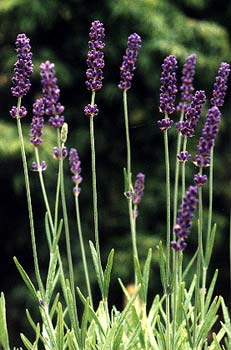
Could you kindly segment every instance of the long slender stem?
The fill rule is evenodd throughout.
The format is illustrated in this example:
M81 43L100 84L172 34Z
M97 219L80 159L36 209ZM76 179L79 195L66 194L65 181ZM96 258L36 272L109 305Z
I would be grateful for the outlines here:
M27 201L29 218L30 226L31 237L32 247L33 257L34 261L35 273L39 289L42 297L45 295L44 288L41 278L40 274L38 258L36 244L35 233L34 224L33 213L31 197L28 171L26 155L25 150L24 141L21 124L20 117L17 117L17 125L20 144L21 152L23 167L25 182ZM21 104L21 99L19 96L17 106L18 110L20 110Z
M69 274L71 289L74 305L74 310L75 316L76 328L79 329L79 325L76 300L75 290L75 286L74 273L72 257L71 248L70 235L67 210L66 204L65 189L64 183L63 164L63 159L60 159L60 164L61 172L60 170L61 188L61 197L63 213L64 227L66 241L67 257L68 262Z
M93 306L92 296L90 282L88 269L85 250L83 239L81 222L79 206L79 201L78 196L75 196L75 202L76 214L78 230L80 245L83 263L84 270L85 276L86 284L91 306Z
M127 92L125 89L123 92L123 103L124 113L125 131L126 137L127 159L127 183L128 191L131 192L133 191L132 183L131 164L131 146L130 142L129 125L128 107L127 100ZM137 258L138 260L138 254L136 236L136 226L135 219L133 215L133 211L132 200L131 196L129 196L128 201L128 205L129 217L131 236L132 238L133 256ZM135 284L137 279L135 274Z
M164 132L164 138L165 156L165 160L166 182L166 216L167 226L166 247L167 245L166 254L166 273L167 285L167 289L165 292L167 293L166 298L166 321L167 325L166 329L167 333L166 335L167 339L167 350L170 350L171 343L170 334L170 296L169 292L170 272L170 249L171 227L171 207L170 186L170 166L169 157L168 136L168 132L166 129ZM167 118L167 114L165 117Z
M52 230L53 236L54 237L56 232L54 230L54 226L51 212L45 187L42 171L43 170L39 169L39 173L38 171L40 181L40 185L41 187L44 200L47 213L48 213L48 217L50 225ZM36 161L38 166L40 165L40 161L38 149L39 148L35 147L35 153Z
M59 205L60 188L61 186L61 163L59 160L59 166L58 175L56 191L55 208L54 225L54 231L57 232L58 219ZM62 148L61 147L60 136L60 132L58 128L57 129L57 139L58 149Z
M185 192L185 172L186 162L183 162L182 165L182 197L184 196ZM187 137L184 137L183 146L183 152L187 151L186 150L187 144Z
M211 233L212 219L213 201L213 167L214 145L211 149L210 157L210 161L209 178L209 202L208 217L208 221L207 228L208 226L207 233L207 238L209 239Z
M176 221L178 205L178 194L179 176L179 172L180 164L178 159L177 156L180 152L182 140L182 137L180 133L178 133L177 142L176 160L175 165L175 176L174 191L173 210L173 223L177 222ZM182 121L184 117L184 111L181 112L180 121ZM175 240L175 234L173 230L173 240Z
M123 100L124 112L125 128L126 138L127 156L127 172L128 180L129 192L131 189L131 147L130 143L129 124L128 110L127 97L127 92L125 89L123 92Z
M92 178L92 185L93 203L93 207L94 227L95 236L96 250L98 255L99 261L100 259L100 254L99 237L99 233L98 214L97 193L97 189L96 168L96 162L95 147L94 126L94 116L90 116L90 132L91 152L91 158ZM92 91L91 105L94 105L95 97L95 91Z
M197 318L199 310L199 306L201 306L200 299L200 290L201 272L203 273L202 269L204 260L203 253L203 213L202 188L200 185L199 190L199 207L198 234L198 247L197 264L196 273L197 277L196 281L195 294L194 316L193 335L193 350L196 350L196 334ZM199 172L202 176L202 168L200 168L200 172Z

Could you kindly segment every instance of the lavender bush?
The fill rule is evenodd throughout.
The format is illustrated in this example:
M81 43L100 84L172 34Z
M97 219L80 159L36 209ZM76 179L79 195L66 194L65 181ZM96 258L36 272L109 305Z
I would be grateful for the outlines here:
M134 281L132 294L121 279L118 280L128 303L121 312L114 305L110 310L108 302L110 279L113 262L114 248L110 252L104 269L100 255L95 142L94 121L100 110L95 102L96 94L103 86L104 50L105 31L102 22L94 21L90 28L86 78L86 88L91 91L91 101L82 111L89 119L90 133L94 235L94 242L88 242L101 295L99 304L94 300L86 252L88 245L84 240L81 222L81 187L85 186L81 173L81 157L76 148L68 148L68 126L63 116L64 108L60 101L61 95L55 72L55 64L48 61L41 64L41 96L34 102L31 122L30 141L34 149L34 162L28 165L21 119L29 114L22 104L22 98L29 93L31 85L30 79L33 69L30 41L25 34L19 34L16 41L17 61L14 69L15 75L12 79L12 95L17 98L17 104L11 108L10 115L16 120L21 151L26 190L36 281L32 281L16 257L14 259L17 268L34 299L34 304L40 315L40 320L34 320L28 309L25 316L34 332L34 339L29 339L25 334L20 334L24 349L33 350L37 349L56 350L73 349L150 350L229 350L231 346L231 324L227 307L222 296L214 296L217 274L217 269L209 284L207 275L214 245L216 227L212 218L213 192L213 166L214 148L221 118L221 108L224 102L230 68L229 64L223 62L219 68L211 99L206 104L207 111L202 131L198 130L200 118L204 116L205 92L194 88L193 82L196 66L196 55L192 54L186 59L182 72L182 85L178 88L177 75L178 63L174 54L166 57L162 66L159 111L165 116L156 123L163 135L166 175L166 239L157 246L163 294L151 296L152 302L148 307L148 291L152 252L150 247L143 268L140 263L137 242L137 225L142 213L141 206L145 188L146 175L140 172L133 178L129 127L128 92L132 87L132 82L142 41L137 33L130 34L120 70L120 81L117 87L123 92L123 103L127 152L124 171L124 197L128 204L128 217L130 226L134 267ZM41 277L31 195L29 168L38 174L46 210L44 228L50 255L46 278ZM66 175L73 184L73 197L76 213L76 224L82 257L87 295L83 294L83 286L76 286L66 196L65 180ZM40 160L40 150L47 117L49 126L55 129L57 142L53 149L53 158L57 165L56 192L54 209L50 204L50 199L45 180L46 160ZM3 292L0 298L0 345L5 350L11 350L8 333L5 301ZM184 251L190 243L190 232L193 224L197 223L198 229L197 250L187 265L184 261ZM176 136L175 169L170 168L168 134L170 130ZM191 138L201 133L195 155L188 154L187 145ZM203 209L203 188L206 184L209 188L209 215L205 217ZM66 243L67 271L63 263L65 253L60 249L59 240L64 233ZM194 166L195 173L190 183L186 183L186 167ZM63 167L68 156L70 173L66 174ZM175 105L177 90L181 91L179 104ZM82 301L83 313L79 313L77 301ZM170 181L172 171L175 177L173 190ZM179 117L172 117L174 112L180 113ZM188 277L193 268L196 273Z

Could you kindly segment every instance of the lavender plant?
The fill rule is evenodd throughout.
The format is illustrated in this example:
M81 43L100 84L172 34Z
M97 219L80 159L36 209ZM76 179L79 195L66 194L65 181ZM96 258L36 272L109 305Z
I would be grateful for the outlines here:
M216 225L212 227L213 151L221 117L220 108L224 102L230 68L228 63L222 63L217 76L212 96L193 162L198 169L186 191L185 164L192 157L186 149L188 139L197 134L198 123L206 98L204 90L196 90L194 95L193 78L195 74L196 55L192 54L187 58L182 71L181 100L176 108L175 102L178 89L176 77L177 61L174 55L166 57L162 66L159 110L165 117L158 121L159 129L163 132L166 174L166 235L164 241L158 244L160 273L164 294L152 296L152 306L148 307L148 297L149 275L152 257L152 246L149 250L142 270L138 254L136 225L145 186L145 174L138 172L133 186L127 93L130 88L136 66L136 61L141 44L141 37L136 33L129 35L127 47L120 70L119 89L123 91L123 99L127 156L124 177L132 244L132 251L131 255L134 259L134 290L130 296L123 281L118 279L127 301L126 305L121 312L114 306L109 310L108 299L114 249L109 254L105 270L103 270L100 254L97 199L94 119L99 110L95 102L95 93L102 88L104 61L104 25L96 20L91 24L86 76L86 88L91 91L91 103L84 107L84 113L90 118L90 138L92 161L92 185L95 246L90 240L91 255L101 294L101 301L97 304L93 297L86 251L87 247L81 225L80 196L82 184L81 165L79 154L76 148L68 148L68 125L64 121L64 106L59 102L60 92L55 74L55 64L48 61L40 65L41 75L42 95L33 103L33 114L31 122L30 141L35 153L35 159L30 168L38 174L46 211L44 228L49 249L48 270L46 276L41 278L30 187L30 179L21 123L21 118L26 117L28 113L25 107L21 105L22 97L28 93L31 85L30 79L33 69L31 48L26 34L17 35L16 46L18 60L15 65L12 92L13 96L18 98L17 106L13 106L10 112L11 116L16 119L20 143L26 190L36 282L32 281L15 256L14 261L35 302L35 307L39 310L40 320L35 322L27 309L26 316L35 334L32 342L24 334L20 335L24 347L29 350L41 349L50 350L93 350L97 349L126 350L229 350L231 345L231 324L227 307L222 296L213 296L218 272L216 270L209 285L207 275L214 244ZM66 196L64 162L69 152L69 180L73 182L73 195L75 203L76 223L86 285L86 296L81 285L76 287L72 254L75 244L71 243ZM48 127L56 128L57 143L53 150L53 157L57 164L56 193L54 209L50 204L50 196L47 192L45 179L46 161L40 159L39 151L43 144L43 131L46 121L48 115ZM4 294L0 296L0 344L4 350L10 350ZM189 242L189 235L196 216L198 223L198 239L196 252L188 264L184 263L184 252ZM169 128L176 137L175 175L173 197L172 191L168 133ZM209 211L206 234L204 229L203 188L209 182ZM63 232L65 236L68 271L63 266L64 253L59 246L59 240ZM174 128L174 121L168 117L176 111L180 113L180 119ZM219 318L218 312L220 305L223 317L215 332L214 325ZM77 308L78 301L83 303L83 312L81 316ZM187 283L186 277L194 266L195 272ZM210 166L209 174L202 173ZM179 183L180 171L182 176L181 187ZM178 209L179 197L181 203Z

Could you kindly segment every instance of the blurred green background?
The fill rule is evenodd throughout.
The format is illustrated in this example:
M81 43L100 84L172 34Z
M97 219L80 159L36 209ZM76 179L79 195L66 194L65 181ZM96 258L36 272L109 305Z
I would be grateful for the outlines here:
M164 178L164 156L162 144L162 136L157 128L159 95L159 82L162 61L168 54L176 54L179 64L179 77L185 58L192 53L196 53L198 58L194 85L196 89L204 89L209 100L218 67L222 61L229 62L231 56L230 33L230 8L228 0L101 0L97 1L85 0L0 0L0 150L1 178L0 195L1 199L0 258L0 288L6 296L11 345L20 346L19 332L28 334L25 307L32 307L32 302L12 260L15 254L33 279L33 265L23 175L15 121L9 117L9 111L16 102L10 91L13 65L16 60L14 44L17 34L23 32L30 36L33 54L34 69L31 91L22 103L29 108L29 116L23 121L24 135L28 139L33 100L40 94L39 64L48 59L55 63L61 95L61 103L65 105L65 118L69 125L68 147L77 147L82 161L83 184L80 199L83 230L86 242L93 236L90 160L90 153L87 118L83 115L83 108L90 100L90 93L84 88L88 34L92 20L98 19L104 23L106 32L104 87L95 97L101 112L95 121L97 162L100 239L103 261L113 246L116 251L110 302L120 308L122 304L122 294L116 278L120 276L126 284L132 282L132 271L131 244L126 200L123 195L123 168L126 162L126 151L121 91L117 87L119 79L119 69L127 42L127 37L134 32L139 33L143 40L132 87L128 94L129 102L133 174L141 171L146 174L146 186L138 220L138 246L141 258L145 257L148 248L153 246L154 254L150 285L150 297L161 290L157 265L158 255L155 247L160 239L165 240ZM230 191L230 129L231 125L230 110L230 87L223 108L223 117L216 146L214 200L214 220L218 225L216 243L211 270L216 266L220 271L217 291L224 293L227 301L229 297L229 254L228 250ZM31 172L31 182L38 248L42 271L46 272L47 265L47 248L44 230L44 207L37 176ZM54 196L57 171L57 164L52 158L52 150L55 145L55 132L47 127L44 134L43 157L49 165L45 175L50 197ZM74 204L68 167L66 180L76 278L78 285L83 285L81 260L76 230ZM186 258L195 251L196 238L195 228L190 236ZM172 163L174 167L176 132L173 128L170 133ZM188 166L187 184L191 184L194 167L190 162ZM33 161L33 148L27 141L27 152L29 164ZM195 156L195 148L200 133L189 144L189 148ZM91 266L92 277L96 299L98 294L94 273ZM205 211L208 200L207 187L205 187ZM61 248L65 255L65 243L61 240ZM176 114L172 117L177 121L180 116Z

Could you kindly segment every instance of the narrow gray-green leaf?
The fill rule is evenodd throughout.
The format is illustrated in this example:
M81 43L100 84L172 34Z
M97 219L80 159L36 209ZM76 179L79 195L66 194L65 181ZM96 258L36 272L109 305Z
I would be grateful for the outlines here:
M57 347L59 350L63 350L64 348L64 325L63 314L62 305L59 301L58 303L57 312L57 323L55 332L56 334L56 339Z
M94 246L92 242L90 240L89 242L90 248L92 256L94 266L99 287L101 291L102 297L104 294L104 277L102 268L98 255Z
M20 336L22 340L22 341L28 350L34 350L33 348L33 344L28 340L29 339L25 337L27 336L23 336L25 335L21 333Z
M214 245L216 230L216 225L215 223L211 231L211 232L207 238L206 242L205 257L205 264L208 269L208 267L210 262L213 249Z
M49 248L49 252L51 249L52 244L51 241L51 237L50 228L49 219L48 212L46 212L45 215L45 231L46 235Z
M108 257L107 263L104 274L104 279L103 294L105 299L109 298L108 297L108 294L110 282L111 272L113 264L114 253L114 249L112 249Z
M8 350L10 349L8 333L7 327L6 314L6 310L4 294L2 293L1 292L0 303L0 344L3 348L4 350Z
M36 290L32 282L27 274L21 265L18 261L16 257L13 257L13 259L19 272L21 276L28 288L31 292L36 301L38 301L38 299L37 295Z
M217 279L218 275L218 270L216 269L212 280L207 293L205 301L205 305L204 310L205 308L205 313L206 313L209 307L213 294Z

